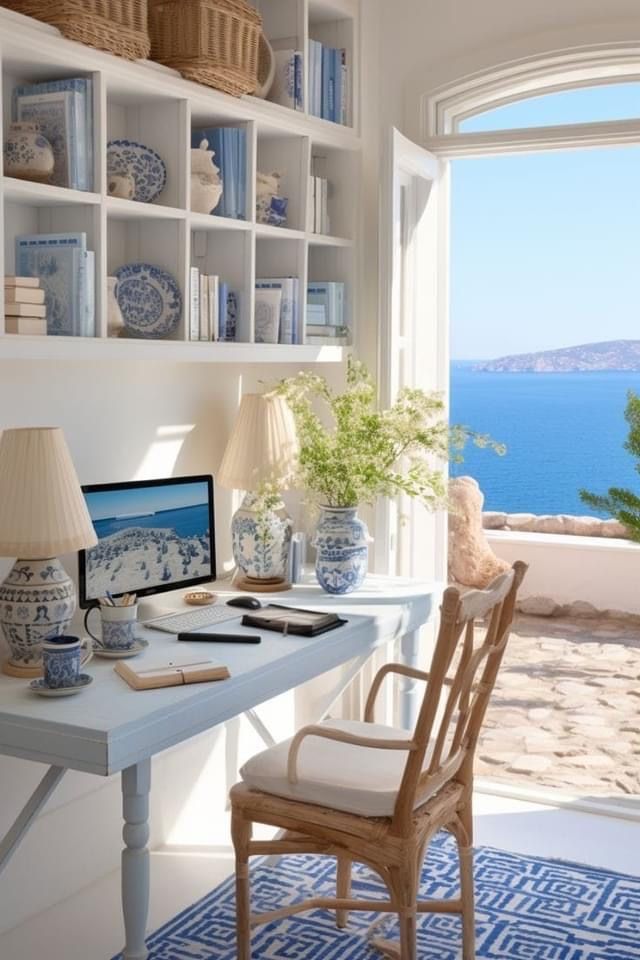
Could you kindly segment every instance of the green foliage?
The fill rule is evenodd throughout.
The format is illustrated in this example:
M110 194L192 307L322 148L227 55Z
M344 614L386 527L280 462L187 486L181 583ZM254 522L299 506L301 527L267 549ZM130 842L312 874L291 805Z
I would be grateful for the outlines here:
M444 401L439 394L416 389L403 389L393 404L386 410L377 409L376 385L362 362L350 359L347 366L345 391L339 394L332 391L324 378L314 373L303 372L280 382L275 391L286 399L294 415L300 446L298 484L317 497L323 505L338 507L354 507L364 503L371 503L379 496L395 497L401 494L418 499L430 510L446 504L446 480L441 466L449 459L460 459L460 451L468 439L502 453L505 449L488 438L472 433L468 428L459 426L450 429L446 418ZM333 421L327 428L315 408L317 399L324 403Z
M640 542L640 497L632 491L624 488L611 487L605 495L594 494L584 490L580 490L580 497L583 502L598 511L615 518L627 528L630 538ZM640 474L640 397L631 390L627 395L627 403L624 415L629 425L628 439L623 446L637 459L635 470Z

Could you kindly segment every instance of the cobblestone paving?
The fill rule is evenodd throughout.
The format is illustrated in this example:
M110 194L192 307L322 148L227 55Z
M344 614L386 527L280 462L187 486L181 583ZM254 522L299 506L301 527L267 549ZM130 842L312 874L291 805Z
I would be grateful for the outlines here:
M516 784L559 788L574 795L625 798L640 796L640 626L628 621L608 619L574 619L519 616L512 633L478 747L475 775Z

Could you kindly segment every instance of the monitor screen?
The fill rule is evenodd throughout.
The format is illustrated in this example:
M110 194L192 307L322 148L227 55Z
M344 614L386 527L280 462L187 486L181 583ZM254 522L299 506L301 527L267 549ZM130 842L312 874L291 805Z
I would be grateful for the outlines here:
M205 582L216 578L215 555L213 493L213 481L211 475L85 486L83 491L98 540L97 546L80 552L79 565L80 606L86 607L109 592L115 597L129 592L142 596Z

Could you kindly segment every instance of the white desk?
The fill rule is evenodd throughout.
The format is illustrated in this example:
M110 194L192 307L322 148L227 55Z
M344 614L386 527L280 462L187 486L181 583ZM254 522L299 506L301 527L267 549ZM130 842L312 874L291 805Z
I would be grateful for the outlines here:
M251 710L264 701L349 661L353 662L341 685L324 704L324 713L378 647L399 639L403 662L414 666L418 657L418 629L429 620L441 589L436 585L400 579L370 577L361 592L341 598L328 596L314 583L299 585L283 594L265 596L263 600L334 610L348 617L347 625L315 638L287 637L263 630L261 645L179 644L169 635L147 629L150 648L140 657L169 658L177 652L209 656L228 665L232 678L220 683L183 686L143 692L132 691L113 671L113 662L94 658L88 669L95 679L92 685L76 697L55 700L40 698L29 691L27 682L0 677L0 753L49 764L49 769L0 845L0 871L4 866L68 768L105 776L122 772L124 849L122 861L122 894L126 945L124 960L144 960L147 956L145 942L149 889L148 822L151 756L246 711L259 730L262 727ZM411 681L402 685L402 716L404 726L411 726L416 714L418 687ZM225 598L235 593L225 582L213 586ZM165 606L177 606L176 594L158 598ZM222 631L237 625L233 621L214 628ZM260 730L268 741L268 731Z

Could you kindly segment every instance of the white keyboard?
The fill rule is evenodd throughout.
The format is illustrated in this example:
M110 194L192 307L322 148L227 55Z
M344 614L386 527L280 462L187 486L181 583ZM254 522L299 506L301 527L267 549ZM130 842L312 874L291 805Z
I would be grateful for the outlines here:
M227 621L240 618L245 611L222 604L213 604L144 622L144 626L161 631L175 634L192 631Z

